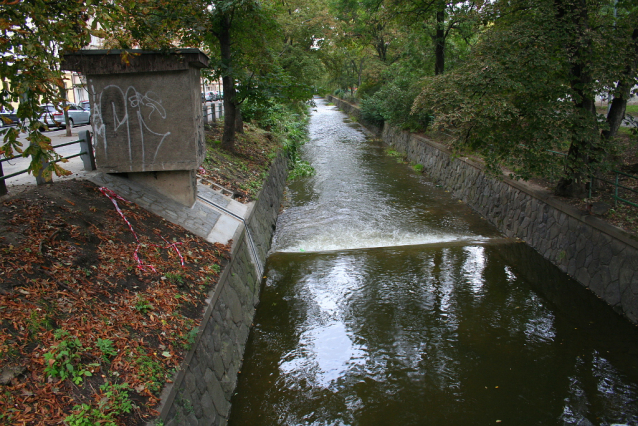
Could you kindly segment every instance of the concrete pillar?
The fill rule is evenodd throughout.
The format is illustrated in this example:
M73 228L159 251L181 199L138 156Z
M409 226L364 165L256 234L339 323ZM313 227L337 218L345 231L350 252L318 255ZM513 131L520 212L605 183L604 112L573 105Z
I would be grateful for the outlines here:
M86 77L91 106L97 170L106 173L126 173L130 179L141 183L187 206L191 206L196 201L197 191L194 175L205 158L205 147L200 86L200 68L208 66L208 57L197 49L180 49L169 53L135 50L86 50L64 55L61 69L80 72Z

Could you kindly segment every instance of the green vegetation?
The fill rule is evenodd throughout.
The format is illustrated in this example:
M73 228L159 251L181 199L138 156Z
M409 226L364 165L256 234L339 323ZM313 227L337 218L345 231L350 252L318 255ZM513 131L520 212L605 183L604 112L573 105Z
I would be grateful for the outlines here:
M363 116L368 122L378 125L386 122L406 130L443 132L455 152L482 156L491 173L500 174L505 165L515 178L545 177L555 179L557 194L582 197L590 176L617 167L622 148L616 136L626 137L627 131L619 127L621 114L638 75L638 7L632 1L522 0L498 0L489 4L430 2L415 0L404 2L383 1L377 2L336 0L330 4L337 29L324 53L327 72L325 84L331 86L335 95L347 100L359 102ZM615 100L610 108L600 106L596 115L594 103L597 96L607 98L611 95ZM627 105L627 114L637 114L638 106ZM551 151L564 152L566 157L555 156Z
M252 107L246 109L245 118L253 120L258 126L268 130L278 139L283 141L283 148L290 162L289 180L293 180L299 177L310 176L315 173L311 165L299 158L299 149L308 139L307 129L309 116L308 113L308 105L302 102L283 104L274 102L273 100L267 100L260 104L253 104Z
M117 417L121 415L132 411L133 405L129 398L127 390L129 386L127 383L119 384L112 384L107 382L100 386L101 397L96 405L83 404L74 406L72 414L66 417L65 421L70 426L92 426L96 425L117 426Z
M53 378L58 378L61 380L71 379L76 385L81 384L84 378L92 376L91 369L100 366L96 363L91 363L85 366L81 364L81 355L85 350L77 337L71 337L67 330L59 329L54 332L54 339L59 342L51 348L50 352L45 353L44 356L47 366L44 371L47 376Z
M97 348L101 351L103 361L108 362L109 358L117 355L117 350L114 348L113 343L110 339L104 339L98 338L96 344Z
M144 298L143 297L138 295L134 307L137 311L145 315L148 311L152 310L153 308L149 301Z

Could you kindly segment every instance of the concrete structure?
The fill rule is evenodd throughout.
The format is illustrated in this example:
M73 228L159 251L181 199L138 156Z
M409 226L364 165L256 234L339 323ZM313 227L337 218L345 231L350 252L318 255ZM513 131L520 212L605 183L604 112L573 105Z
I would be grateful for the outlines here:
M555 265L610 305L614 310L634 323L638 323L638 241L618 228L562 202L547 191L523 182L490 177L485 172L482 164L473 159L456 157L443 146L420 136L386 125L383 130L383 140L396 149L406 154L410 161L423 165L425 173L448 189L453 195L467 204L493 224L506 236L521 239ZM359 110L352 105L330 96L329 100L342 109L358 117L359 122L363 121Z
M193 205L197 196L196 171L203 161L205 153L200 87L200 68L208 66L208 57L197 49L181 49L168 54L136 50L121 51L87 50L64 55L62 69L80 72L86 77L91 105L97 167L98 171L109 173L127 173L129 178L150 187L187 206Z

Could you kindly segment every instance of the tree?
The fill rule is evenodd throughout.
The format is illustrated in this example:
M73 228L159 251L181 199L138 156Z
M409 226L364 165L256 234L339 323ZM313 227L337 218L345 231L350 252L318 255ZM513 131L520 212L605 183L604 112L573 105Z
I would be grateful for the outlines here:
M21 125L16 128L6 128L0 131L2 142L0 146L0 154L10 156L20 152L25 156L32 155L29 172L36 174L40 172L43 164L51 162L43 171L43 176L70 174L53 161L61 158L52 151L51 140L38 131L42 124L38 122L41 103L51 103L57 106L64 101L62 94L64 87L63 76L59 66L61 51L78 49L89 43L91 33L98 34L96 19L113 7L109 2L95 1L89 5L82 2L66 0L45 0L37 2L27 1L0 2L0 50L3 60L0 64L0 77L2 81L2 89L0 93L0 107L12 110L12 103L19 103L16 113L21 120ZM25 150L17 140L21 131L27 132L30 144Z
M477 22L475 16L477 6L474 1L466 2L461 2L445 0L420 0L402 1L392 0L397 16L410 27L412 31L425 29L431 38L434 52L434 75L444 74L446 67L446 61L447 43L451 35L455 32L459 34L459 39L469 44L476 31Z
M426 80L424 89L414 106L413 112L425 107L434 111L437 125L456 134L456 147L480 151L486 160L489 170L499 174L503 163L513 169L515 176L524 178L548 173L548 165L557 163L551 151L568 150L562 179L558 189L562 193L576 195L582 192L586 178L605 165L605 161L612 148L609 141L600 135L605 124L596 114L593 101L596 94L604 93L624 82L635 81L635 67L629 72L627 66L634 60L635 42L632 38L630 10L615 22L606 3L576 0L517 0L496 2L482 10L482 18L491 23L480 35L478 43L466 65L448 74Z

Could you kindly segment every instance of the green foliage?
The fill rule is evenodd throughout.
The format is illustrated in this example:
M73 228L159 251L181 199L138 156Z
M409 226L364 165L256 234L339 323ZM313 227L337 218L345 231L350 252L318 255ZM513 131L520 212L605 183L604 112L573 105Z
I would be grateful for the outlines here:
M134 360L137 365L137 373L139 378L151 392L159 392L166 381L167 376L167 372L162 365L150 357L145 355L141 355Z
M48 312L43 315L41 312L36 311L32 311L29 318L28 327L31 332L36 333L42 330L48 330L53 328L53 320Z
M59 341L56 345L52 346L51 350L43 355L47 364L44 371L47 376L52 377L57 377L61 380L65 380L69 378L77 385L81 383L85 377L93 376L89 368L99 366L99 364L92 363L87 365L86 367L81 364L81 355L85 350L77 337L72 338L66 330L59 329L54 332L54 338Z
M111 2L98 0L93 2L51 1L28 2L24 1L0 2L0 14L2 21L0 28L0 55L3 59L0 63L0 77L3 83L0 92L0 109L14 111L14 105L18 105L15 111L21 122L18 127L7 127L0 130L0 153L9 156L15 154L33 157L29 169L30 173L37 174L45 162L61 158L51 150L51 140L40 132L42 125L39 121L40 111L39 104L50 103L58 106L64 101L60 90L64 87L63 74L60 68L60 52L80 49L89 43L91 35L99 35L104 33L96 28L100 23L104 29L110 25L101 20L104 15L113 12L114 8ZM51 163L43 172L45 176L70 174L57 164ZM17 140L20 131L27 133L31 144L25 148Z
M561 169L564 178L576 179L609 166L607 160L614 149L612 141L601 138L600 130L605 128L604 117L596 116L588 105L593 105L594 96L614 89L629 59L629 32L618 19L616 28L610 21L611 17L602 2L589 2L584 11L569 0L555 2L547 0L518 0L511 2L497 1L484 10L484 19L494 21L482 34L469 59L464 65L449 73L425 79L422 92L413 105L413 113L425 109L433 110L435 128L453 135L455 148L479 154L485 159L489 172L500 175L503 164L511 169L514 177L527 179ZM570 155L565 159L553 155L550 151L561 151L570 146Z
M168 272L165 276L171 282L175 284L182 285L184 284L184 277L180 274Z
M139 312L145 315L148 311L152 310L153 308L149 301L148 301L144 298L143 297L138 295L135 303L134 308Z
M265 108L259 109L253 107L248 110L250 118L255 121L257 125L271 132L283 140L283 147L290 162L290 168L289 179L293 179L301 176L308 176L312 174L314 170L308 163L299 159L299 148L306 142L308 137L307 133L308 117L307 111L308 105L304 103L300 103L296 102L284 104L275 102L272 98L263 104Z
M406 78L400 78L386 85L369 98L366 98L361 101L361 111L364 119L373 124L379 125L386 121L405 130L418 131L425 131L431 123L433 118L428 108L418 108L412 109L413 104L420 91L419 85Z
M421 164L415 164L414 166L413 164L413 168L416 172L420 173L423 173L424 169L424 166Z
M116 426L117 417L123 414L132 412L133 406L127 391L129 387L128 383L118 384L111 384L107 382L100 387L102 396L96 406L84 404L74 406L73 413L65 418L66 423L70 426L93 426L98 424L108 426Z
M300 177L306 177L311 176L315 174L315 170L308 162L298 159L294 163L288 175L288 180L292 181Z
M109 358L117 355L117 350L113 347L113 343L111 340L98 338L96 344L97 348L101 351L102 355L102 359L106 362L108 362Z
M198 328L197 326L193 326L189 331L187 334L185 338L184 349L189 350L193 347L192 346L195 342L198 332Z

